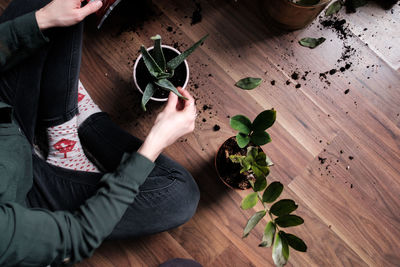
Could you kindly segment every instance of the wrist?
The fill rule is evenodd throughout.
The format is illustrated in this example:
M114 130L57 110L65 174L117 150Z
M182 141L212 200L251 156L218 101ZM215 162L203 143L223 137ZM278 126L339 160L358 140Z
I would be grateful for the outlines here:
M35 12L35 15L36 19L39 29L42 31L52 27L53 26L51 23L49 18L46 14L45 10L42 8Z
M164 148L157 140L154 135L150 132L149 134L142 145L138 150L139 151L137 152L146 157L150 160L154 162L158 157L160 155Z

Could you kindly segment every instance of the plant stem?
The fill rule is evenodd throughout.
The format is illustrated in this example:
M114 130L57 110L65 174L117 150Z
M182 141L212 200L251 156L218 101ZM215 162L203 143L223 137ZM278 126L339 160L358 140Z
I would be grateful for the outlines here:
M268 207L265 202L262 201L262 197L260 193L261 192L257 192L258 199L259 199L263 206L265 210L269 215L271 219L275 225L277 231L279 232L279 228L275 222L275 221L271 213L270 212ZM254 188L252 184L250 183L252 186L254 191Z

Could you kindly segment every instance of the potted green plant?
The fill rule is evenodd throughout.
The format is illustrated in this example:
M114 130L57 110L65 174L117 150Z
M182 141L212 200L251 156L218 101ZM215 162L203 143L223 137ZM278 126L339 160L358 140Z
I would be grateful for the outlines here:
M195 49L201 45L208 36L208 35L205 36L188 49L182 53L170 46L162 45L160 34L150 38L154 41L154 46L147 49L142 45L140 49L141 50L141 54L135 62L133 73L134 82L137 89L143 94L142 101L142 106L144 110L146 110L145 106L150 99L156 101L167 101L169 92L171 91L180 97L184 98L178 91L176 87L180 86L184 88L186 87L189 79L189 68L186 59Z
M257 224L268 215L269 219L265 227L262 239L259 245L261 247L272 247L272 254L273 260L276 266L282 266L286 264L289 258L289 247L302 252L306 252L307 247L303 240L292 234L286 232L281 228L287 228L303 224L304 220L299 216L292 214L299 206L292 199L281 199L277 201L281 194L284 188L283 184L277 181L267 184L267 177L270 172L270 167L274 165L269 158L263 151L260 146L271 142L270 135L265 131L273 125L276 119L276 111L272 109L261 112L252 123L250 119L243 115L237 115L231 118L230 124L233 129L238 131L237 135L228 139L221 147L217 153L215 161L217 172L223 182L231 187L243 189L248 188L252 188L252 192L245 197L241 203L241 208L246 210L255 207L259 201L262 205L262 209L251 216L244 228L243 238L247 237ZM234 176L234 178L227 179L229 175Z
M327 5L331 0L272 0L266 1L261 1L262 6L262 10L266 13L268 17L272 18L273 22L279 27L288 30L295 30L303 28L313 21L318 15Z

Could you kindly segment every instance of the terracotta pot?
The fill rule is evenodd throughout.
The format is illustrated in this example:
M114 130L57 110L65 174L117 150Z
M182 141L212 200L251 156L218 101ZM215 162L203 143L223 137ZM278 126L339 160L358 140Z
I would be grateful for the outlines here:
M246 190L252 188L250 187L246 189L241 188L237 187L235 187L227 183L221 176L220 172L220 168L218 165L218 156L220 152L220 151L224 145L228 142L230 142L233 138L235 141L236 142L235 138L237 137L233 136L229 138L222 144L221 145L217 151L216 155L215 153L214 163L217 174L220 180L227 186L232 189L239 190ZM261 148L261 147L258 146L259 150L263 151Z
M141 88L138 83L137 78L137 69L138 65L142 58L142 54L140 54L136 61L134 65L133 74L134 83L136 88L143 94L144 90L144 88ZM188 83L189 79L189 67L186 59L183 63L185 67L186 71L186 76L185 81L182 87L184 89L185 89ZM161 45L163 50L168 49L173 51L178 55L182 53L173 47L165 45ZM150 99L155 101L164 102L168 100L168 98L161 98L151 97ZM153 46L149 48L148 47L147 51L151 51L154 47Z
M270 17L271 17L277 26L283 29L290 30L295 30L303 28L313 21L318 15L327 5L331 0L321 0L321 2L315 5L311 6L304 6L296 4L288 0L261 0L262 10Z

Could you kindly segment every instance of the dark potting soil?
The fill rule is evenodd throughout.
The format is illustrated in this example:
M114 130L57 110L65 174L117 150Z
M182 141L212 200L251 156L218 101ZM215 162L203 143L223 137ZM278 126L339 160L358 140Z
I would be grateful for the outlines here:
M243 189L247 189L251 187L246 175L244 174L240 174L241 167L239 163L234 163L229 159L229 155L243 155L243 156L247 154L247 149L242 149L237 145L235 137L231 137L222 145L217 154L216 161L217 168L220 176L225 182L234 188Z
M141 58L138 64L136 72L136 76L138 84L143 92L149 82L154 81L154 77L150 74L146 67L144 63L143 58ZM185 82L186 78L188 74L184 63L183 63L175 69L174 76L168 80L176 87L183 86ZM165 48L163 48L164 55L167 62L177 56L177 54L175 51ZM163 89L159 88L152 97L159 98L167 98L170 92ZM152 55L153 51L152 49L149 53Z

